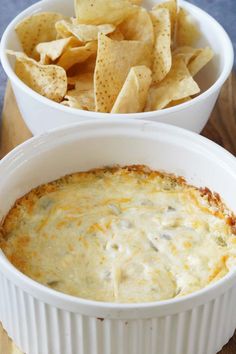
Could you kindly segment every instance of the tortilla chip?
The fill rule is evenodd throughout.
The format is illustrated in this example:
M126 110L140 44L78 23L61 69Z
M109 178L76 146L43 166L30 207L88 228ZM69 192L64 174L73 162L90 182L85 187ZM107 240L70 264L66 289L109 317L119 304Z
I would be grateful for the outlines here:
M66 95L65 98L66 99L61 102L61 104L63 104L65 106L69 107L83 110L82 106L81 105L78 101L77 98L69 95Z
M150 88L145 109L145 111L150 111L157 110L161 109L165 107L172 101L179 100L189 96L194 95L200 92L200 88L199 87L190 74L184 61L180 58L174 58L173 61L172 68L163 81L158 84L153 86Z
M78 63L81 63L87 60L92 54L96 53L97 49L97 42L95 41L91 41L93 42L89 42L83 46L79 47L69 48L65 51L59 59L57 63L60 66L67 70L74 65Z
M8 54L16 56L16 61L15 70L16 74L25 84L38 93L48 98L57 102L61 101L66 93L67 89L67 80L66 73L64 69L58 66L54 65L43 65L39 63L33 59L28 57L23 53L8 51Z
M129 2L135 5L141 5L141 4L143 0L129 0Z
M108 24L98 25L99 26L93 25L79 24L77 23L77 19L72 19L73 23L63 20L59 21L56 23L56 27L57 31L60 36L66 36L67 38L68 33L75 36L81 43L89 42L90 41L97 40L98 38L98 33L102 33L107 34L111 33L115 30L115 26L113 25Z
M73 85L74 85L76 90L79 91L81 91L93 89L94 85L93 80L93 73L82 73L84 74L79 74L75 76L71 77L68 77L68 84Z
M40 54L40 58L39 63L43 65L49 65L51 64L51 60L50 59L47 55L42 54L41 56Z
M70 107L79 109L93 111L95 110L94 95L94 91L92 90L79 91L75 90L70 90L65 97L65 100L61 103L63 104Z
M173 57L177 58L181 58L185 63L188 66L189 63L192 58L196 57L201 49L197 48L195 48L188 46L183 46L181 47L177 47L173 52Z
M80 65L80 70L76 71L81 73L85 73L89 72L94 73L96 64L96 53L94 54L90 57L83 63L78 65L79 67Z
M130 70L132 66L143 65L150 67L152 58L152 55L149 47L145 42L139 41L114 41L102 34L99 34L98 45L98 51L95 72L95 97L96 111L101 112L110 112Z
M94 73L96 62L96 53L92 55L87 59L87 60L81 63L76 64L67 70L67 75L68 77L72 77L83 74L90 73Z
M186 46L182 47L178 47L173 53L174 58L175 57L182 58L187 66L189 71L192 76L194 76L212 59L214 55L214 53L211 48L208 47L204 48L194 48Z
M55 27L57 35L57 39L61 39L70 37L71 36L71 32L70 32L65 24L66 23L68 22L66 21L62 19L63 20L60 20L55 23Z
M137 66L131 68L124 84L119 94L111 111L111 113L133 113L142 112L144 108L146 101L148 91L151 84L152 79L151 75L151 71L148 67L144 66Z
M152 21L149 14L147 10L141 7L139 7L137 11L133 14L129 16L126 20L119 25L119 28L122 33L123 34L125 39L130 40L137 40L144 41L153 46L154 42L154 34Z
M108 36L110 39L120 41L125 39L124 36L118 27L117 27L115 31L108 35Z
M15 30L21 43L24 52L29 56L35 59L39 59L39 54L34 50L37 44L50 41L55 40L57 35L55 28L55 23L64 17L60 14L51 12L43 12L41 13L35 14L25 19L16 26Z
M195 21L194 20L190 14L188 14L188 12L182 8L180 8L177 17L176 38L176 45L179 46L191 46L195 44L199 38L200 37L200 33Z
M189 101L193 99L189 96L187 97L186 97L182 99L172 101L165 107L163 108L170 108L175 106Z
M40 55L40 62L45 65L44 58L46 57L50 58L53 62L54 61L60 57L68 47L74 46L78 45L78 40L73 37L67 37L69 38L65 38L56 40L50 42L46 42L40 43L36 46L36 50Z
M168 10L164 8L162 8L151 11L151 16L154 28L155 40L154 51L153 74L153 82L156 83L161 82L170 70L172 62L171 51L171 32L170 15Z
M158 4L153 7L153 10L155 10L159 8L164 8L168 9L170 14L171 28L171 37L173 42L174 40L175 33L177 18L178 7L177 4L177 0L168 0L170 1L165 1Z
M136 11L136 6L132 5L130 1L126 0L75 0L75 12L79 23L98 25L107 23L117 25L126 19L130 15Z
M199 50L196 56L191 59L188 65L188 69L191 75L194 76L213 58L214 54L213 50L211 48L207 47L206 48L200 49Z

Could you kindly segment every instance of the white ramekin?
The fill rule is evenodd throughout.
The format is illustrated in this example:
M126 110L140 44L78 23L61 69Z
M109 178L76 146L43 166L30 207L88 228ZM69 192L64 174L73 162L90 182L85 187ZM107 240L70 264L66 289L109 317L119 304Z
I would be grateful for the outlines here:
M232 337L236 324L236 270L231 271L222 279L197 292L181 298L158 302L135 304L120 304L96 302L66 295L45 287L25 276L12 266L0 251L0 320L10 336L23 352L30 354L214 354ZM168 171L185 177L189 183L199 186L208 186L213 190L219 192L229 207L236 212L236 161L234 157L214 143L198 135L176 127L159 123L121 119L113 122L108 118L98 121L83 122L63 129L59 129L32 139L17 147L0 162L0 218L4 217L15 200L36 186L72 172L110 165L145 164L155 169Z
M198 74L197 81L204 92L192 100L178 106L159 111L122 115L134 119L142 119L167 123L182 127L199 133L205 125L211 113L222 86L231 71L233 63L233 49L231 41L221 25L205 12L197 7L185 1L180 1L180 4L189 11L198 24L203 35L202 39L199 41L198 46L203 46L210 45L215 53L215 58ZM73 14L73 0L43 0L30 7L18 15L9 25L3 35L1 42L0 54L3 67L10 80L21 113L27 125L34 135L42 133L54 128L90 119L99 119L107 116L113 120L120 118L121 114L107 114L91 112L75 109L61 105L39 95L24 84L14 73L14 58L6 56L6 49L19 50L20 46L14 29L17 23L29 15L42 11L57 11L69 16ZM143 3L149 7L157 2L157 0L147 0Z

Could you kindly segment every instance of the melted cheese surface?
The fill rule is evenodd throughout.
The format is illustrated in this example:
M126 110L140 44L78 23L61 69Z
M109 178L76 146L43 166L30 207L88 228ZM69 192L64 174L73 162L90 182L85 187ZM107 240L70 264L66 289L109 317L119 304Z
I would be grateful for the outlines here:
M162 300L184 295L193 292L222 277L236 264L236 238L232 229L233 220L230 213L214 195L205 193L184 183L183 179L161 173L151 171L141 165L122 168L104 169L74 174L35 189L18 201L8 214L2 227L1 248L12 263L25 274L43 284L64 293L88 299L112 302L145 302Z

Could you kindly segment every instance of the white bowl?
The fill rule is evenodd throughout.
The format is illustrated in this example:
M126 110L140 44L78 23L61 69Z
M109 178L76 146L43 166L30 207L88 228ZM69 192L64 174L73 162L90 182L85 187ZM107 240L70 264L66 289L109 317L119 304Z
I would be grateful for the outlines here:
M225 277L201 290L184 297L165 301L136 304L120 304L99 302L73 297L50 289L32 280L18 271L0 251L0 320L10 336L25 354L215 354L232 337L236 324L236 270L229 272ZM16 199L40 184L51 181L72 172L110 165L145 164L155 169L168 171L185 177L189 183L199 186L207 186L220 194L230 208L236 212L236 160L232 155L214 143L198 135L176 127L159 123L121 119L114 122L110 118L97 121L83 122L33 138L16 148L0 162L0 219L5 215Z
M180 1L181 6L187 9L196 21L203 35L197 46L204 46L208 45L215 51L215 57L200 73L197 78L198 83L202 89L203 93L191 101L185 103L178 106L159 111L122 115L134 119L142 119L167 123L188 129L199 133L205 125L211 113L222 86L231 71L233 63L233 50L231 41L221 25L205 12L197 7L184 1ZM90 119L98 119L107 116L112 120L120 118L121 114L107 114L84 111L75 109L58 104L38 94L24 84L14 73L14 58L6 56L6 49L19 50L21 49L17 36L14 30L16 24L28 16L41 11L53 11L60 12L66 15L73 15L73 0L43 0L30 7L18 15L9 25L3 35L1 43L1 59L3 67L10 80L21 113L28 127L34 135L42 133L54 128ZM143 2L148 8L157 2L157 0L147 0Z

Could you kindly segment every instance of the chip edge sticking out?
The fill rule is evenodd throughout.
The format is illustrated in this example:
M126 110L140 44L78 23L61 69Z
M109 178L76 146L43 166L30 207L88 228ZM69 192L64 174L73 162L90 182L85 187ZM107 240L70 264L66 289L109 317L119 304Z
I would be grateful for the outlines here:
M148 91L152 81L152 73L150 69L146 66L142 65L143 66L136 66L131 68L120 92L119 93L111 111L111 113L135 113L142 112L144 108L146 102Z

